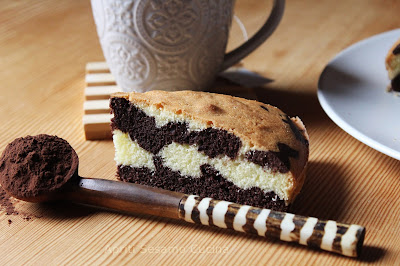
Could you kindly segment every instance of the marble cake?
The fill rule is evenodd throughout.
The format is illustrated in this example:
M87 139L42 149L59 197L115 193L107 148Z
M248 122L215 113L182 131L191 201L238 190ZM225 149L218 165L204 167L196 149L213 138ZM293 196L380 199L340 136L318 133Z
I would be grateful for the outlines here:
M389 91L393 91L400 92L400 38L392 47L389 51L386 57L385 63L389 78L391 81L391 83L389 87Z
M114 115L111 123L115 150L115 158L118 168L117 175L121 180L170 190L265 208L285 211L299 192L304 182L309 150L308 136L304 126L299 118L291 118L276 107L255 101L225 95L202 92L184 91L175 92L152 91L145 93L115 93L110 100L110 106Z

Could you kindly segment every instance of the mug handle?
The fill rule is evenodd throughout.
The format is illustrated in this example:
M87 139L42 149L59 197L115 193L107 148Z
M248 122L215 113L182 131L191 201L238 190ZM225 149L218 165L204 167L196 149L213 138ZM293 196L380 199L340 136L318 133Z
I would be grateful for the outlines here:
M240 46L229 53L225 54L224 61L221 68L221 71L225 70L233 65L237 63L243 58L249 54L264 42L274 31L277 27L282 17L284 10L285 4L285 0L274 0L273 6L270 15L264 25L260 28L256 34L255 34L248 40Z

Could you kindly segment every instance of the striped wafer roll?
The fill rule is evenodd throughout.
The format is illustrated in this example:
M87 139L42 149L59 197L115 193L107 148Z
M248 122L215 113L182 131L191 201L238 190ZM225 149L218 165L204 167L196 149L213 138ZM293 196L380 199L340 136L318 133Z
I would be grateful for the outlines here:
M179 217L188 222L231 229L247 233L257 234L261 236L277 238L289 242L296 242L303 245L314 247L352 257L357 257L360 253L362 247L365 234L365 228L361 226L352 224L344 224L329 220L319 220L315 218L274 211L268 209L264 209L223 201L214 200L210 198L203 198L193 195L185 195L182 199L179 205Z

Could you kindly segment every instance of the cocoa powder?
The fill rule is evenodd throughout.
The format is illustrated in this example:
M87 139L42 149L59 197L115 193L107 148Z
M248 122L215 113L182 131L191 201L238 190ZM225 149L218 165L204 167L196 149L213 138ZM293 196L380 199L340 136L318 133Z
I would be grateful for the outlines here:
M56 136L42 134L35 136L29 136L22 138L17 138L5 148L0 159L0 182L2 186L8 193L17 198L23 199L37 196L58 190L73 177L78 165L78 156L68 142ZM1 200L6 200L3 196Z
M6 213L6 215L18 215L19 213L15 208L13 203L10 198L10 197L2 187L0 187L0 204L1 210L5 211Z

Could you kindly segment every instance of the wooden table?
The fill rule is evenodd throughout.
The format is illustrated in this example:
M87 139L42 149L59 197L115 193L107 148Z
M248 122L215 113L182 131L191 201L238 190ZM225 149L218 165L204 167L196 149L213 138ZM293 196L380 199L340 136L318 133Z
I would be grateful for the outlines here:
M349 264L368 263L400 264L400 162L373 150L350 136L331 121L320 107L316 95L318 78L323 68L334 55L351 44L365 38L400 26L400 2L395 0L347 1L289 0L282 23L270 39L256 51L243 61L246 68L259 72L275 81L266 87L251 90L259 99L278 106L290 115L299 115L306 124L310 136L311 148L308 178L294 208L295 213L363 225L367 230L363 255L357 260L280 242L223 230L187 224L182 222L140 215L126 215L67 204L41 204L17 203L18 208L35 216L28 222L20 216L10 216L0 213L0 264L62 263L75 264L131 263L144 264L272 264L276 265L297 264ZM85 141L82 124L82 110L85 67L86 62L104 60L97 38L89 1L2 1L0 8L0 78L1 82L0 109L0 150L16 137L42 133L55 134L68 140L80 156L79 172L82 176L114 179L116 170L112 141ZM265 16L262 10L269 6L258 0L238 0L236 12L250 33L254 32ZM234 25L230 49L241 41L238 27Z

